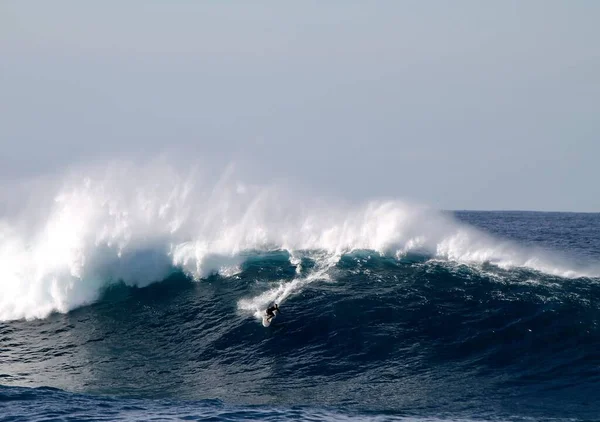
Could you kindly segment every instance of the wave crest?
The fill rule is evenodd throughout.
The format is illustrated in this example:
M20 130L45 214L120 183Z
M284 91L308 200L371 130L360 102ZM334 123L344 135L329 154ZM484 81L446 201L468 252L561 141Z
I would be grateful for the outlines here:
M321 254L319 271L248 302L241 302L240 308L256 310L272 299L281 300L336 263L342 255L358 250L369 250L399 258L411 252L421 251L433 257L461 262L490 262L502 267L521 266L564 277L598 276L598 269L580 270L546 253L522 248L508 241L502 241L457 222L448 216L425 207L394 200L370 202L355 206L347 206L334 201L324 202L298 196L278 186L251 185L241 181L230 167L218 180L197 171L182 172L163 163L140 166L120 163L76 172L64 178L52 201L41 200L36 205L47 212L29 212L24 205L22 211L0 221L0 320L44 317L53 311L64 312L95 300L103 287L116 281L139 286L162 280L177 267L198 280L216 272L233 275L252 251L287 250L293 265L300 266L299 251L317 251Z

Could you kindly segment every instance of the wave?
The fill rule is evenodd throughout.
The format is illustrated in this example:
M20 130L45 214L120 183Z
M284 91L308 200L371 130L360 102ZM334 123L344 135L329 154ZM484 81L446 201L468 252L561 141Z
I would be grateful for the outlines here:
M142 166L125 163L114 163L108 166L77 170L64 177L60 183L50 182L29 192L30 199L15 207L0 220L0 320L42 318L55 311L65 312L96 300L104 287L120 281L132 286L143 286L163 280L175 271L182 271L197 281L216 273L233 276L252 254L268 251L286 251L298 275L293 280L238 303L240 310L255 313L269 301L282 301L314 280L326 278L342 257L355 251L368 251L400 260L411 254L419 254L428 258L468 264L490 263L500 268L522 267L561 277L599 277L600 270L597 266L579 267L556 254L520 246L512 242L499 239L458 222L450 216L424 206L393 200L377 200L355 205L344 204L340 201L304 197L280 185L257 185L242 181L231 167L218 177L195 170L183 171L162 162ZM309 272L303 271L302 262L307 257L317 262ZM14 197L23 197L23 192L14 192ZM55 191L49 200L48 190Z
M120 283L109 287L97 302L66 315L55 314L41 322L14 321L0 324L0 334L8 347L3 356L2 384L23 387L49 386L66 391L112 397L120 401L143 398L151 414L154 400L202 400L218 398L229 405L325 408L398 412L407 416L484 420L513 420L512 414L535 420L578 418L589 421L598 414L597 387L600 374L596 366L599 340L597 301L600 297L599 283L589 279L566 279L523 268L504 269L490 264L469 265L412 254L399 259L362 250L342 256L322 277L311 277L325 269L318 258L301 257L294 267L290 253L274 252L250 255L235 276L212 276L199 284L180 271L162 282L141 289ZM281 314L267 330L251 318L260 301L284 298ZM28 409L34 414L39 405Z

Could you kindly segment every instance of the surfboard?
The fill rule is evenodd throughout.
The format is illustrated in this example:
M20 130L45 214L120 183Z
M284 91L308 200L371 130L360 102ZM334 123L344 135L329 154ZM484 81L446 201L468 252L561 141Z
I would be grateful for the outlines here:
M276 316L278 312L276 311L274 311L274 316L269 320L267 315L265 313L262 318L262 325L265 327L269 327L273 319L275 319Z

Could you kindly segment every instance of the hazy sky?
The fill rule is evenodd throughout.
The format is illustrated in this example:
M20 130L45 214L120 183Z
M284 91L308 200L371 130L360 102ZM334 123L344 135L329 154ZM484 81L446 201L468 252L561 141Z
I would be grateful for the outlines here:
M145 160L166 150L192 161L196 157L216 163L241 162L260 180L284 179L314 188L315 192L354 200L375 197L409 198L445 209L510 209L600 211L600 1L320 1L101 1L0 1L0 179L9 180L56 172L69 165L121 157Z

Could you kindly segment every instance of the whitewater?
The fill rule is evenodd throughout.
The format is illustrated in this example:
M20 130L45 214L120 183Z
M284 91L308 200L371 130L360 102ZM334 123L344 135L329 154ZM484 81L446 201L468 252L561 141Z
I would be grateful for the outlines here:
M0 419L40 421L59 418L126 420L213 418L231 420L486 420L591 420L599 411L596 399L599 379L600 221L597 214L562 213L442 211L399 198L379 198L357 202L325 196L278 181L258 181L232 165L221 171L175 165L164 158L144 163L117 161L106 164L84 165L33 181L0 186L4 200L0 215ZM262 312L274 302L283 310L267 329L261 325Z
M286 251L298 275L294 280L285 282L254 297L240 299L239 311L258 314L271 301L282 302L314 280L327 280L329 271L344 255L357 251L366 251L397 259L414 254L445 261L478 265L488 263L501 268L524 267L547 274L570 278L600 276L599 266L592 262L574 264L560 253L521 246L508 240L500 239L461 223L448 214L423 206L397 200L376 200L353 205L332 199L304 197L280 184L264 185L248 183L237 175L233 166L215 177L196 168L185 171L162 162L143 165L120 162L75 170L51 181L39 183L28 194L34 198L12 206L0 222L0 320L43 318L54 312L64 313L97 300L104 289L117 282L140 287L163 280L175 271L182 271L197 282L213 274L234 275L250 255L270 251ZM303 257L309 257L317 263L310 273L303 274L301 262ZM26 193L12 191L11 197L24 198Z

